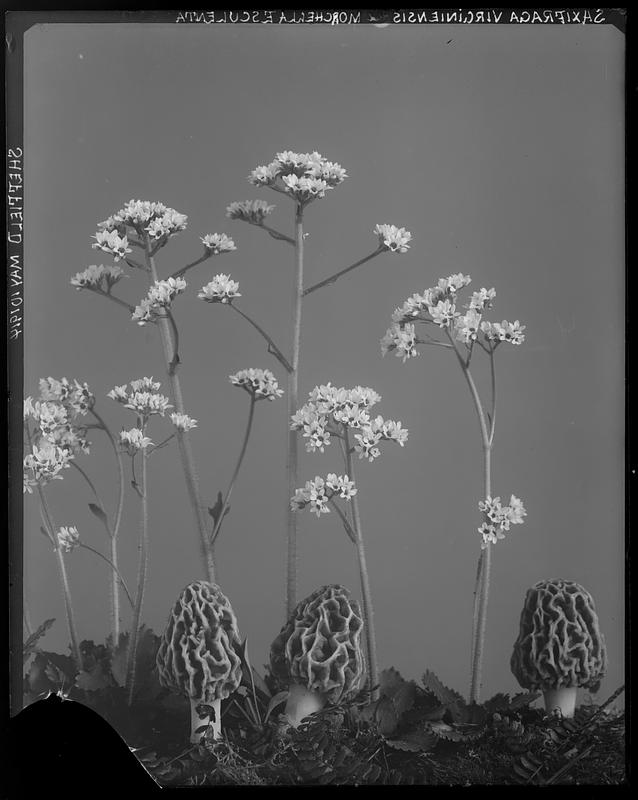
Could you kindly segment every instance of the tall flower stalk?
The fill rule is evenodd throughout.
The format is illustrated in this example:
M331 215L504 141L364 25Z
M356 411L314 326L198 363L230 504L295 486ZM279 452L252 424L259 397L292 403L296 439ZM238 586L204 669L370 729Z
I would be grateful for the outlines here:
M211 547L214 547L225 517L228 512L230 499L245 456L253 422L255 406L258 401L267 399L271 401L281 396L283 393L273 375L270 371L258 369L246 369L228 377L230 382L246 391L250 397L250 403L247 423L238 459L225 496L219 496L217 506L212 510L214 521L214 525L211 537Z
M223 234L208 234L201 238L204 248L204 254L190 263L177 269L167 279L160 279L155 259L156 254L176 235L187 227L187 217L161 203L131 200L123 208L99 224L92 247L111 255L117 263L112 266L92 265L72 278L71 283L76 289L92 292L112 301L124 308L131 314L131 319L141 325L154 322L159 327L165 361L177 415L185 416L184 400L178 370L180 361L179 348L179 331L171 309L172 300L184 291L187 284L183 277L187 272L213 256L236 250L233 241ZM188 429L177 426L176 435L179 455L197 533L202 562L207 579L213 583L216 579L215 568L206 508L201 500L198 476L193 455ZM136 306L113 294L113 288L125 275L124 270L116 264L120 261L132 269L146 272L149 283L148 294ZM136 259L133 254L137 250L141 250L141 260Z
M130 389L126 384L116 387L109 392L108 396L136 414L136 426L129 430L121 430L120 435L120 445L131 458L132 485L141 500L140 517L140 531L138 545L138 565L136 587L126 665L126 684L129 706L133 701L136 677L137 646L148 572L149 554L148 460L150 454L165 444L173 438L174 433L159 445L155 446L146 434L150 419L155 416L164 416L171 406L165 396L159 393L160 383L146 377L131 382ZM173 413L171 419L178 431L194 426L195 422L185 415ZM141 460L141 468L138 475L135 468L135 460L138 455Z
M60 381L49 378L40 380L40 399L35 401L29 395L24 402L24 441L28 451L23 460L23 491L29 493L35 488L39 499L43 525L42 531L53 547L62 588L72 653L78 669L82 669L82 662L71 593L64 555L45 488L51 481L62 479L63 470L68 469L78 454L89 452L90 444L86 438L87 426L81 420L94 405L95 399L86 384L81 384L76 381L72 384L64 378Z
M289 198L294 204L294 233L291 237L266 224L265 220L275 207L260 200L236 201L227 206L227 216L261 228L276 240L284 242L294 247L294 274L292 285L290 358L286 358L263 331L258 328L269 343L268 351L274 354L287 371L287 411L289 419L297 412L298 404L303 298L321 287L333 283L340 277L385 251L406 252L411 235L406 231L391 225L377 225L374 232L380 237L379 244L373 253L308 288L304 288L304 211L310 203L325 196L326 192L342 183L348 175L339 164L329 161L317 152L301 153L281 151L269 165L256 167L247 178L253 186L268 188ZM297 522L295 514L287 505L286 531L286 584L285 601L287 618L292 614L297 602ZM288 498L298 484L298 439L296 430L287 429L286 469ZM220 275L215 278L230 280L230 276ZM227 298L220 301L232 303L232 298Z
M459 292L471 283L471 277L459 273L439 280L437 285L407 299L402 306L396 309L392 317L393 323L381 341L383 355L393 350L404 362L419 355L417 344L432 345L453 350L462 371L479 421L483 459L483 498L478 504L483 516L483 524L477 529L481 536L481 549L478 562L472 616L470 702L479 703L490 583L492 545L504 538L511 525L522 523L526 512L520 499L512 495L508 506L501 505L500 497L492 497L491 469L496 407L495 350L504 342L517 346L524 341L523 327L517 319L513 324L504 319L501 323L484 320L484 312L491 307L496 294L494 289L481 288L478 292L473 292L463 312L458 310ZM487 409L481 398L470 369L471 358L478 347L489 356L491 396ZM428 326L444 333L444 341L428 333ZM417 335L415 324L426 326L422 336Z
M324 478L317 476L296 491L289 502L293 513L307 507L319 517L330 510L329 505L337 512L346 533L356 549L361 583L370 687L375 695L378 682L378 666L372 597L354 470L354 454L373 462L380 454L379 444L383 441L393 441L404 447L409 432L399 423L379 416L372 418L369 409L382 399L373 389L359 386L352 389L338 388L328 385L316 387L310 394L309 401L291 418L291 428L302 432L308 452L324 451L334 437L340 442L347 474L339 477L333 473ZM338 498L352 500L352 524L337 502Z

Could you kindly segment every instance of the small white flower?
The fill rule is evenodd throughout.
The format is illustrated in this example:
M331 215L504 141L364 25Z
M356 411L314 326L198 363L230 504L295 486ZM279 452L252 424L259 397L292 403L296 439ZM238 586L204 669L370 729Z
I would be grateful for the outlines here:
M385 249L397 253L406 253L410 246L409 243L412 237L411 233L404 228L398 228L394 225L384 224L377 224L373 232L378 235L380 244Z
M98 231L94 236L96 242L92 244L92 248L102 250L113 255L116 262L132 251L128 246L128 241L127 236L120 237L116 231Z
M78 291L84 289L88 288L106 292L125 275L123 271L119 266L90 265L84 271L76 273L74 277L71 278L70 282Z
M68 527L61 527L57 533L57 541L59 546L64 552L69 553L71 552L80 545L78 529L74 526Z
M142 449L144 449L153 444L150 438L144 436L142 431L138 428L134 428L130 430L121 430L119 436L121 446L127 451L129 455L133 456Z
M487 308L491 308L492 302L496 295L496 292L494 288L488 289L482 288L477 292L473 292L468 308L481 312Z
M187 431L197 426L197 420L191 418L185 414L171 413L170 417L173 424L177 429L183 431Z
M238 201L230 203L226 211L226 216L232 219L238 219L256 225L261 225L265 217L271 213L275 206L269 204L262 200L254 200L250 201Z
M227 252L235 251L237 249L232 239L225 234L213 233L215 234L208 234L200 239L207 251L209 251L214 255L218 255Z
M456 339L466 344L470 344L472 341L476 341L480 328L481 314L476 310L471 307L464 316L457 317L454 321L456 333Z
M198 294L198 298L208 302L213 302L230 303L234 298L242 296L238 291L239 286L238 282L231 280L229 275L219 274L214 277L212 281L205 285Z
M145 418L154 415L159 415L164 416L165 412L173 406L168 402L168 398L163 395L157 393L145 391L135 391L128 396L125 407L135 411L140 416Z
M437 306L430 306L428 309L433 321L442 328L449 327L455 318L455 317L459 316L455 309L455 305L448 300L438 301Z
M416 332L414 324L408 323L402 324L394 323L386 332L384 336L381 340L381 349L384 356L389 352L394 350L397 357L401 357L404 364L409 358L420 356L415 346L417 341Z
M279 388L273 373L268 370L256 369L251 368L239 371L233 375L229 376L231 383L244 389L254 396L256 400L264 399L273 400L283 395L283 390Z

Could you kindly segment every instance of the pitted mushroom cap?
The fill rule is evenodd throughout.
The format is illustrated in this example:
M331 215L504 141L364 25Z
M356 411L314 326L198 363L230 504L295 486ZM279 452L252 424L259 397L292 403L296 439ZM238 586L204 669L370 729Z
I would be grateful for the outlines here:
M228 697L240 684L242 675L241 660L235 648L241 644L236 618L229 601L216 585L201 580L188 585L182 592L171 612L156 658L160 682L165 687L207 704Z
M584 687L597 692L607 667L606 646L601 633L593 599L584 587L573 581L557 579L538 582L528 590L520 620L520 632L514 647L511 663L512 672L523 688L534 690L556 689L566 687Z
M365 664L360 640L363 622L357 601L351 599L348 590L339 585L326 585L317 590L297 605L289 620L271 646L270 661L272 674L280 681L288 683L292 680L310 690L326 695L329 701L334 702L358 691L365 673Z

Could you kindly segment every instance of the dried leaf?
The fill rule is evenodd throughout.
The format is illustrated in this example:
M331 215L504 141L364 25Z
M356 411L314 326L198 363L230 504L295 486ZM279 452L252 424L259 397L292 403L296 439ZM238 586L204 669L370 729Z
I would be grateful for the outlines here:
M267 722L273 710L287 700L289 693L288 691L282 691L273 696L270 701L268 705L265 717L264 722Z
M465 705L465 700L460 694L444 685L432 671L426 670L422 679L425 690L435 696L441 704L449 706L457 705L460 708Z
M384 737L391 736L397 729L399 721L399 716L391 699L386 696L382 696L379 701L375 711L375 715L379 731Z
M86 691L97 691L108 687L110 684L109 676L104 671L102 664L98 663L90 671L80 671L77 676L75 683L77 687Z
M36 645L40 638L42 638L55 621L55 617L44 621L31 636L29 636L23 646L23 664L27 660L30 655L37 650Z
M108 519L106 514L102 508L98 505L93 503L89 503L88 506L90 510L103 524L107 524Z

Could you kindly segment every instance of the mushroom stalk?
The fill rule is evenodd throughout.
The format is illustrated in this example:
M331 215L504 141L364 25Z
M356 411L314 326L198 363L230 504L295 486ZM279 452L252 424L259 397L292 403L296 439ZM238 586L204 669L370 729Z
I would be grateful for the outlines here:
M287 702L285 708L285 714L289 717L291 727L297 728L303 719L320 710L324 707L327 701L325 697L319 692L309 690L300 684L294 683L289 687L289 692Z
M191 716L191 733L190 740L192 744L197 744L206 731L198 730L204 726L209 726L212 731L212 739L218 739L221 737L221 699L216 699L211 702L206 704L213 709L213 713L209 715L201 716L197 713L197 707L201 704L201 700L190 698Z
M295 275L292 300L293 324L293 332L291 369L288 373L288 390L287 394L288 408L287 419L288 431L287 482L287 500L294 495L297 485L298 461L298 439L296 430L290 430L289 420L296 413L298 402L298 370L300 349L301 319L303 291L303 258L304 250L303 227L303 206L297 203L295 217ZM296 603L297 577L297 515L287 501L287 570L286 593L286 619L293 613Z
M561 687L556 689L546 690L544 693L544 699L546 712L550 714L558 709L564 718L573 718L575 711L577 692L577 687Z

